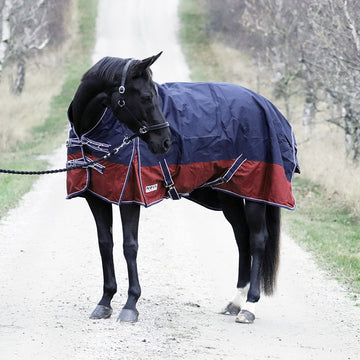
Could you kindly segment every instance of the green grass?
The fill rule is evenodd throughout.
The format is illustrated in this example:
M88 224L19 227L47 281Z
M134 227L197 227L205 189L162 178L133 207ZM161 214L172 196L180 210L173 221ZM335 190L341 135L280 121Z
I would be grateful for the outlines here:
M71 53L67 56L64 68L65 75L65 80L60 94L52 100L50 113L43 125L33 128L30 138L31 140L24 143L19 143L8 151L0 155L0 163L2 168L22 170L44 170L48 165L46 161L39 159L39 155L49 154L66 140L64 131L67 124L67 110L82 75L91 64L91 54L95 39L95 31L97 8L97 4L98 0L78 0L78 5L80 17L79 22L79 35L72 47ZM0 174L0 218L6 214L9 209L17 205L19 200L23 194L30 190L33 183L37 176L31 176L9 175Z
M283 222L284 230L301 244L306 249L313 253L321 267L329 271L341 282L347 285L350 290L360 294L360 220L353 215L352 209L343 203L341 199L328 196L325 189L300 176L296 176L294 183L294 192L297 202L297 210L293 213L283 211Z
M180 29L180 37L183 51L186 57L190 70L190 76L193 81L224 81L225 79L222 68L212 53L210 43L204 30L206 23L206 14L201 0L180 0L179 11L178 9L180 20L182 25Z
M319 265L348 287L355 297L360 295L360 220L353 215L352 209L337 197L327 195L326 190L306 179L301 175L296 175L294 183L294 192L297 202L297 210L294 212L283 210L283 229L305 249L312 252ZM225 79L225 72L221 67L222 59L218 59L212 54L210 41L206 35L206 15L203 9L202 0L181 0L179 10L181 21L181 40L187 62L191 70L191 80L196 81L203 81L222 80L231 82L231 79Z

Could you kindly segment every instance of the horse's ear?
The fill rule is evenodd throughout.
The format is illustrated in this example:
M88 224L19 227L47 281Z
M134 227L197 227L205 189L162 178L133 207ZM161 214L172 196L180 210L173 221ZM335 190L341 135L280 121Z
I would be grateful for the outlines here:
M141 76L146 70L148 68L159 58L162 53L162 51L156 55L152 56L142 60L134 66L132 70L132 74L134 77L139 76Z

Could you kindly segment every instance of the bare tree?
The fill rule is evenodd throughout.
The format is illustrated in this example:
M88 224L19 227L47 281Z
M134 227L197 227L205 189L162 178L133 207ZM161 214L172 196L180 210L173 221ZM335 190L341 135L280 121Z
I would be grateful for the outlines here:
M315 124L315 119L318 102L326 102L330 111L329 121L342 128L344 132L347 158L352 163L360 163L360 7L357 0L226 0L226 6L213 0L207 0L207 5L213 13L211 27L214 32L219 31L229 44L252 54L256 62L272 74L274 95L285 100L287 118L291 118L290 98L299 92L304 95L303 124L310 134ZM226 27L219 24L226 23ZM222 19L220 23L215 20Z
M291 120L291 114L290 98L301 90L299 87L299 80L302 76L303 68L302 64L299 62L302 42L308 26L306 17L302 15L306 6L307 1L267 0L244 0L246 5L246 11L243 20L247 25L251 32L258 31L258 36L262 41L262 49L263 54L262 58L267 64L272 74L274 96L285 99L285 108L286 116ZM262 51L258 47L257 52Z
M2 48L0 48L0 53L2 64L11 63L16 64L17 69L15 78L13 82L13 91L17 94L21 93L25 83L26 65L27 59L37 54L48 47L58 45L65 39L66 35L64 24L64 20L65 10L69 4L69 0L58 1L54 0L35 0L31 1L25 0L0 0L0 10L2 10ZM6 35L4 29L8 29Z
M325 92L324 99L334 111L328 120L343 129L345 134L345 143L348 162L360 163L360 31L357 25L360 21L360 9L355 0L320 0L312 2L308 10L308 15L312 25L313 34L309 34L308 43L312 43L311 48L316 47L317 51L307 51L304 57L306 63L316 82Z
M0 0L0 78L1 80L1 76L2 70L6 55L7 46L9 39L10 35L9 20L9 14L11 3L10 5L10 0Z

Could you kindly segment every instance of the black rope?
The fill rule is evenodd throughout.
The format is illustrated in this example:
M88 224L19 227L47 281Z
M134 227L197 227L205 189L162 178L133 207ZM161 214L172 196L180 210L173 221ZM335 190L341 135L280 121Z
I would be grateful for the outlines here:
M144 126L140 128L138 132L129 137L125 137L121 145L113 149L113 150L97 160L93 160L81 165L75 166L69 166L65 168L60 169L37 171L22 171L10 169L0 169L0 173L22 175L35 175L52 174L87 168L95 164L107 159L112 156L118 153L120 149L128 144L135 138L145 134L152 131L163 129L169 127L169 123L165 121L165 123L148 126Z
M136 134L128 138L124 138L123 143L119 146L113 149L113 150L97 160L93 160L81 165L74 166L70 166L65 168L49 170L35 171L22 171L10 169L0 169L0 173L10 174L23 175L36 175L53 174L57 173L70 171L78 169L84 169L89 167L104 160L105 160L114 155L123 147L131 142L138 134Z
M62 169L47 170L39 171L23 171L8 169L0 169L0 173L10 174L23 175L34 175L51 174L63 172L73 170L76 168L64 168Z

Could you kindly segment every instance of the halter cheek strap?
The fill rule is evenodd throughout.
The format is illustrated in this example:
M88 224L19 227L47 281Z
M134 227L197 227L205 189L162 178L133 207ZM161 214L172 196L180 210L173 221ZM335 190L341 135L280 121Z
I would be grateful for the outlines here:
M118 90L121 95L125 93L125 86L126 76L129 68L134 59L129 59L131 60L128 60L123 69L121 79L121 83L118 89ZM118 100L118 104L120 107L124 107L125 105L125 100L122 98Z
M152 125L148 126L144 126L139 129L138 132L131 136L128 140L132 140L136 137L140 136L152 131L163 129L169 127L169 122L165 122L161 124ZM125 87L125 83L128 70L131 64L131 63L135 61L134 59L129 59L125 65L122 72L121 81L120 85L118 89L119 92L122 96L126 91ZM118 101L118 104L120 108L124 108L125 107L129 113L134 119L134 120L138 120L136 118L132 113L126 106L125 99L121 97Z

